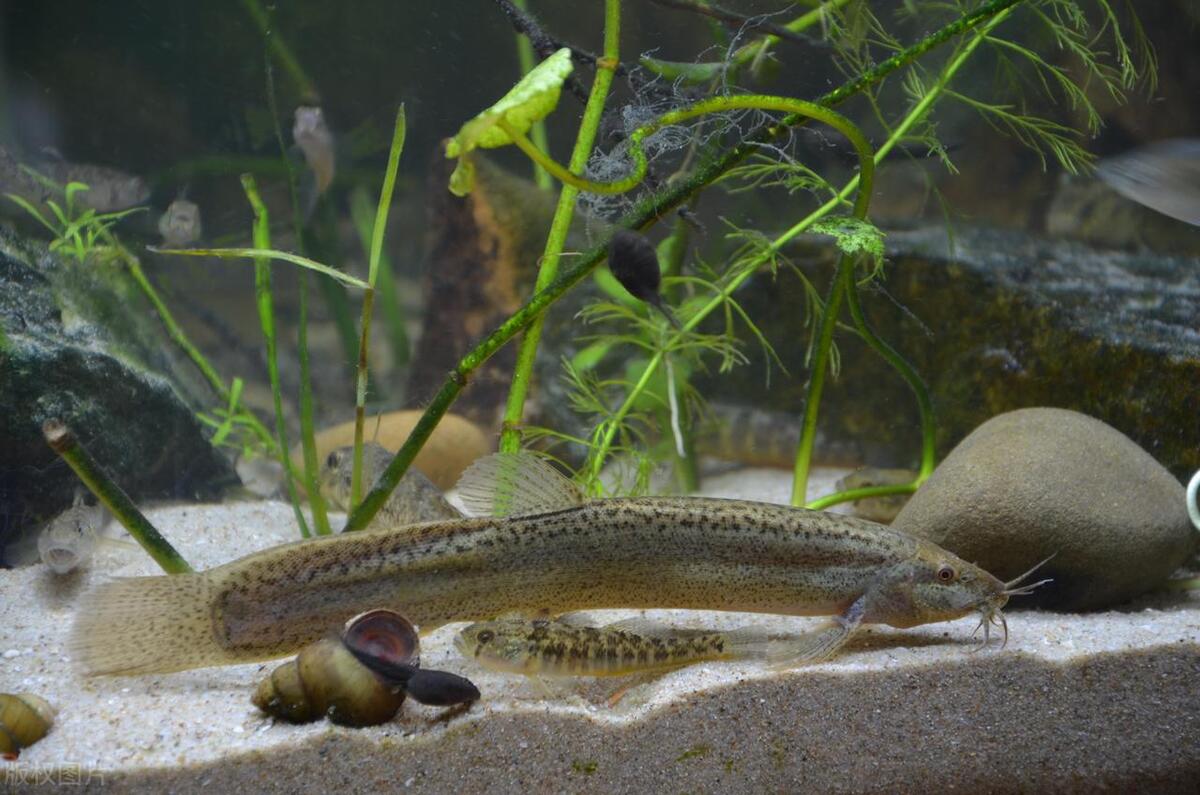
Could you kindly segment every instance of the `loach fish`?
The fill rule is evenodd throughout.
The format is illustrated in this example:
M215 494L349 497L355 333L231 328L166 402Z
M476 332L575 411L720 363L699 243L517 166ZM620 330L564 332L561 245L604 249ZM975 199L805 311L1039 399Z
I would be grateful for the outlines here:
M1002 606L1035 586L1002 581L929 542L866 520L773 504L695 497L584 499L577 486L532 454L495 454L474 463L459 482L460 498L475 517L429 522L393 529L308 539L264 550L204 572L124 579L101 584L82 600L69 641L71 657L90 674L146 674L261 660L293 653L363 610L386 607L400 611L424 631L455 621L476 621L510 613L531 615L603 608L681 608L797 615L836 615L832 623L795 642L795 662L831 655L864 623L883 623L902 628L980 613L986 644L992 623L1003 625Z
M110 516L104 506L84 504L81 494L77 494L72 506L51 520L38 534L37 543L38 554L44 564L56 574L64 575L89 564L98 547L137 549L136 545L105 536L102 531Z
M165 247L179 248L191 245L202 237L202 224L200 208L197 204L183 197L174 199L159 219L158 228Z
M411 466L377 515L368 529L374 530L436 520L461 518L462 514L446 501L440 490L417 468ZM349 511L352 479L353 447L347 446L331 451L322 466L318 482L322 496L336 508ZM393 454L377 443L364 443L363 447L362 484L363 495L367 492L392 459Z
M654 624L644 619L625 620L601 627L585 626L560 619L539 619L504 618L474 623L459 632L453 643L464 657L474 660L487 669L530 676L620 676L633 673L667 670L703 661L729 660L765 654L767 646L761 634L745 630L721 631L679 630Z
M303 154L309 171L305 178L306 184L301 186L302 199L301 204L307 218L312 212L318 199L332 183L336 169L336 160L333 135L325 120L322 108L317 106L298 106L294 112L293 139Z
M102 213L113 212L131 208L146 202L150 196L150 189L142 178L105 166L67 162L55 154L40 160L32 167L23 163L5 147L0 146L0 193L12 193L36 206L50 199L63 203L62 188L73 181L88 186L88 190L76 193L74 200L80 207Z

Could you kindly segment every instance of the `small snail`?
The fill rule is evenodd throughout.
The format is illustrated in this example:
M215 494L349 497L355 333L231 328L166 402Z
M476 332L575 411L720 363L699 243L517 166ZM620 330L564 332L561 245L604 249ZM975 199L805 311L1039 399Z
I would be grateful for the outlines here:
M280 666L261 682L252 699L253 703L268 714L293 723L311 722L325 716L335 723L357 727L381 724L393 718L408 694L425 705L445 706L477 700L480 694L470 680L445 672L419 669L419 642L415 628L404 616L389 610L372 610L350 619L340 636L330 636L308 646L295 659Z
M55 714L54 708L42 698L28 693L14 694L2 693L0 697L0 753L4 758L15 759L22 749L31 745L44 737L50 731Z

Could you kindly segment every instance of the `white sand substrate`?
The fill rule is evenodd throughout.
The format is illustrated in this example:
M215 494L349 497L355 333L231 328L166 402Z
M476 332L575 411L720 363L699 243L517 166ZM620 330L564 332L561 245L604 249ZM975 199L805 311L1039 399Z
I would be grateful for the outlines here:
M643 792L1021 790L1087 791L1099 787L1186 791L1200 779L1200 594L1158 594L1116 611L1077 616L1009 610L1010 641L976 652L975 617L905 631L872 626L831 662L780 672L757 661L698 664L652 679L558 679L547 689L519 677L488 672L457 656L450 642L461 624L442 628L422 638L422 665L461 673L476 682L484 699L466 709L439 710L407 702L394 722L358 731L321 722L295 727L264 716L248 701L255 684L279 662L206 669L160 676L80 678L67 655L66 639L76 606L91 583L109 577L159 573L137 549L103 551L88 570L63 578L39 566L0 572L0 691L39 693L60 710L52 732L13 762L0 761L0 791L32 791L67 782L94 790L162 792ZM275 501L156 508L147 515L196 568L207 568L298 536L290 507ZM820 619L681 611L646 611L649 617L685 627L759 627L771 632L802 632ZM749 470L709 479L705 494L786 501L791 476L773 470ZM813 492L825 493L838 473L824 472L814 479ZM597 623L637 615L634 611L596 611Z

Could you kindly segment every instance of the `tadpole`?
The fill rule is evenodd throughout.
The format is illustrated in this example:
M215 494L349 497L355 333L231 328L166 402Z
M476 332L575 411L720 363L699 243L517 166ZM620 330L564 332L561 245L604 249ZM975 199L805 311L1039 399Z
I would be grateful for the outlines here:
M608 261L610 270L619 283L635 298L650 304L658 309L676 329L681 329L680 325L660 295L661 273L656 249L647 238L639 233L626 229L617 229L609 246Z

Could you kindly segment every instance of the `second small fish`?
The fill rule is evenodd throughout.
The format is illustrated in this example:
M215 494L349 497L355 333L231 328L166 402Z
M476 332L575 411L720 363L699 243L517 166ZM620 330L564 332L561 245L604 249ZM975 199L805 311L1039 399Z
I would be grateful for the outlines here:
M703 661L729 660L763 655L765 648L764 638L744 630L722 631L679 630L640 620L626 621L600 627L587 626L561 620L511 618L473 623L455 637L455 646L463 656L474 660L487 669L530 676L617 676L676 668Z

